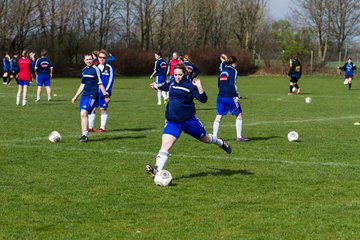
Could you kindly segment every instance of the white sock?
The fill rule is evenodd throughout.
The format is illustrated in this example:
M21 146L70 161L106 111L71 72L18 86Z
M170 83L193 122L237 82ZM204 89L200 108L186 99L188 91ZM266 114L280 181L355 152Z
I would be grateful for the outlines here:
M50 101L52 99L51 96L48 96L48 101Z
M213 136L217 137L217 135L218 133L221 120L215 120L213 124Z
M84 131L82 131L82 136L88 136L88 131L86 130Z
M237 138L241 138L242 136L242 119L236 118L236 128Z
M168 152L161 150L160 150L157 156L156 161L156 166L158 171L161 171L163 168L168 158Z
M17 95L16 100L16 105L20 105L20 100L21 96Z
M157 91L158 104L159 103L161 103L161 99L162 95L161 91Z
M162 95L165 101L166 98L167 100L167 92L163 91L161 91Z
M216 137L216 136L209 134L211 137L211 143L218 145L220 148L223 144L223 140Z
M25 106L27 102L26 98L23 98L22 105Z
M104 131L105 130L108 117L108 113L106 112L101 112L101 124L100 129L101 127Z
M88 121L89 127L90 129L94 128L94 124L96 117L96 113L92 113L88 115Z
M40 100L40 96L38 96L37 95L36 100Z

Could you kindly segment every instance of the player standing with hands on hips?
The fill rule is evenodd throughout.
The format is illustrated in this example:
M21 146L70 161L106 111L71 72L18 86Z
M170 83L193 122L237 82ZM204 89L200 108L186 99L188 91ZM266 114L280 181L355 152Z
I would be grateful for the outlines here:
M234 116L236 116L236 130L237 136L236 141L240 142L244 142L248 140L248 139L242 136L242 110L239 101L240 96L237 90L236 82L237 76L237 70L235 69L237 61L237 57L231 56L226 60L226 66L222 70L218 78L218 84L219 92L217 97L216 112L216 117L213 126L213 135L217 136L222 118L229 112Z
M48 100L49 101L51 101L51 94L50 81L53 76L53 67L52 63L49 58L45 57L47 56L47 50L43 49L41 52L41 58L37 59L35 65L35 69L37 84L37 96L35 102L39 102L43 84L45 87L47 92Z
M88 115L92 112L94 107L95 107L98 100L99 89L103 93L106 103L110 102L110 98L103 85L102 86L101 73L98 67L93 65L93 59L91 54L84 54L84 61L86 65L82 71L82 77L80 86L75 95L72 99L72 103L74 104L82 92L82 95L79 106L80 110L80 115L82 131L82 135L79 142L88 142Z
M352 82L354 75L354 70L356 70L356 66L353 63L351 58L348 58L347 62L341 67L338 66L337 68L341 70L345 71L345 79L344 83L345 85L348 84L348 89L351 90Z
M166 108L166 123L163 131L161 147L156 158L156 164L154 167L150 165L146 165L146 171L150 176L154 177L158 171L161 171L167 161L169 155L169 151L180 136L181 133L184 132L205 143L212 143L217 145L228 153L232 152L230 145L226 142L210 134L207 134L202 124L195 114L195 104L193 100L195 98L203 103L207 102L207 96L201 84L200 79L196 78L191 81L189 81L187 67L183 64L174 65L174 81L166 82L162 84L158 84L154 82L150 84L150 87L158 91L158 89L169 92L169 101Z

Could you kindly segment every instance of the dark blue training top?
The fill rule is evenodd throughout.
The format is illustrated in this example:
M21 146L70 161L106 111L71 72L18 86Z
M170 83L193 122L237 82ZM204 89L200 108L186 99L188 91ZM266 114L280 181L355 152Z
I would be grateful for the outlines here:
M94 99L98 97L99 87L100 84L102 84L101 75L99 68L96 66L92 65L91 67L85 66L82 71L82 75L81 84L85 84L84 91L83 89L82 97L89 97L94 98Z
M237 90L236 82L237 74L237 70L233 67L229 65L226 65L221 72L218 78L218 85L219 91L218 96L221 97L231 97L231 98L235 97L239 97L239 94Z
M183 61L183 62L186 66L189 72L190 79L191 78L195 78L201 73L200 71L195 64L193 64L186 60Z
M42 58L37 59L35 65L35 70L37 70L37 74L40 75L46 76L50 75L50 69L54 67L53 66L51 60L45 57L40 57Z
M167 65L166 61L165 61L161 58L159 58L159 59L155 61L154 71L156 72L156 76L166 76L167 74Z
M352 62L350 63L345 63L343 67L340 67L341 70L345 71L345 76L353 76L354 74L354 70L356 70L356 66L354 66Z
M165 114L168 121L177 123L185 121L195 116L196 111L195 108L195 104L193 100L195 98L203 103L207 102L207 96L205 92L200 94L196 86L189 80L187 76L184 76L180 82L178 83L174 80L170 82L158 85L160 90L165 91L169 91L169 101L167 105Z

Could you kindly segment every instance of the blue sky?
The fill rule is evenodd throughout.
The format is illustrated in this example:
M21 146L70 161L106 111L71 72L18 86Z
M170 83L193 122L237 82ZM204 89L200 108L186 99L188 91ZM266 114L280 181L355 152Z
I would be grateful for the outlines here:
M270 13L275 20L281 19L285 18L289 11L291 0L268 0L268 7L270 11Z

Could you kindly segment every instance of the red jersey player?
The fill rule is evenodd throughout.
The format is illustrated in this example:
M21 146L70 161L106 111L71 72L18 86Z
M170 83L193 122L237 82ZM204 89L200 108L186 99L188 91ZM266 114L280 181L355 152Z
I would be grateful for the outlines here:
M26 50L22 50L22 56L18 61L19 70L18 77L18 89L16 101L16 105L20 105L20 100L22 89L23 91L23 100L22 105L25 106L27 101L26 99L27 95L27 89L32 78L31 77L31 61L28 57L27 59L28 54Z

